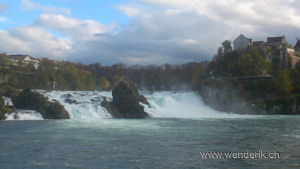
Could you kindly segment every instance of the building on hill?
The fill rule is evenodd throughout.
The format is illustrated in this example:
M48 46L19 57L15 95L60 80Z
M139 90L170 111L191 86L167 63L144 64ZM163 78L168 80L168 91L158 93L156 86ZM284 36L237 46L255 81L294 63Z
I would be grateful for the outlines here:
M39 67L40 62L39 60L32 57L28 55L9 55L12 65L17 66L19 66L23 64L26 65L33 65L33 66L36 71Z
M240 35L233 41L234 49L236 51L244 50L248 48L248 47L252 45L252 39L247 38L247 37L242 34Z
M284 35L283 36L277 37L267 37L267 45L270 46L275 46L279 47L283 45L287 45L288 43Z
M246 49L251 46L255 48L257 48L264 53L266 59L274 64L279 68L288 68L289 66L293 68L299 61L300 63L300 39L298 39L294 49L289 45L284 35L283 36L273 37L267 37L267 41L266 42L262 41L252 41L252 39L248 38L242 34L241 33L233 42L235 52L236 51L241 51ZM220 53L218 49L218 55L220 55L221 51Z
M267 59L273 62L276 62L278 66L284 68L288 68L288 43L284 35L283 36L275 37L267 37L267 39L266 46L272 49L273 52L269 54L268 55Z

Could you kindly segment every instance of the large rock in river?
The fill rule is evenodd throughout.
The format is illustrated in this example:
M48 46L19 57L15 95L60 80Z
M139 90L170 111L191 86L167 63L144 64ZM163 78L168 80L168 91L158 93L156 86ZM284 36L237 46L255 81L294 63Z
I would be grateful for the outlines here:
M104 100L101 104L113 117L118 118L145 118L149 116L144 110L144 108L140 103L148 104L147 100L144 96L139 94L137 87L133 84L129 84L128 82L122 81L113 89L112 94L113 98L112 102L108 102L107 100Z
M16 96L12 98L13 103L16 108L21 109L34 110L38 112L40 112L44 119L68 119L70 118L68 113L62 105L58 102L50 102L46 97L41 94L34 92L33 93L30 89L26 89Z

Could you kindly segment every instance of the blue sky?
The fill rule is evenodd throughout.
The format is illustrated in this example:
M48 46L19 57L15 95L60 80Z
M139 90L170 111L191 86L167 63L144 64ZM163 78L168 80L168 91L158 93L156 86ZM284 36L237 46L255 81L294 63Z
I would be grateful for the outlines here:
M31 2L47 7L58 7L72 10L70 15L76 18L83 19L90 19L98 21L104 24L111 24L115 23L124 24L128 23L130 18L118 10L116 6L125 2L125 0L117 0L111 1L107 0L103 1L87 0L82 1L78 0L55 0L47 1L35 0L31 0ZM2 15L10 20L4 24L0 24L0 29L6 29L33 23L36 17L37 17L43 13L43 11L37 10L27 10L22 7L22 1L18 0L1 0L1 4L2 3L9 5Z
M0 53L5 52L12 54L28 54L37 58L46 57L52 59L89 63L99 62L104 65L109 65L117 63L124 63L129 65L138 64L162 64L166 63L179 64L194 61L210 60L222 42L227 39L232 41L241 33L255 40L265 40L269 36L280 36L285 35L291 44L295 43L296 37L300 38L300 0L289 0L285 1L279 0L220 0L216 1L206 0L104 0L97 1L90 0L0 0Z

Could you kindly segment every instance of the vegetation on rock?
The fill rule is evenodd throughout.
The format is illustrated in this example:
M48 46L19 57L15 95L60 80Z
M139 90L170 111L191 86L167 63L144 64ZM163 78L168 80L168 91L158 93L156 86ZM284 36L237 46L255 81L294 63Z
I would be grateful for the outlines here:
M242 51L236 51L228 52L216 57L208 66L206 70L206 77L196 80L194 88L203 98L205 103L219 110L238 113L256 113L260 114L264 113L273 114L300 114L300 64L298 63L295 68L284 68L276 66L276 62L268 62L264 52L258 48L250 47L246 50ZM271 78L264 79L256 78L258 79L252 78L241 80L240 77L254 76L263 76L265 75Z
M4 104L4 100L1 96L0 99L0 120L5 120L6 118L5 114L7 113L7 109L6 109Z

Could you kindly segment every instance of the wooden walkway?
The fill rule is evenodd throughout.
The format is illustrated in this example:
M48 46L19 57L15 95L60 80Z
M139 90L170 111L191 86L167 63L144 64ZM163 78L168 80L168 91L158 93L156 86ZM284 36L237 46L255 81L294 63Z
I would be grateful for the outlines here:
M269 75L265 75L261 76L241 76L237 79L240 80L268 80L273 78L273 76Z

